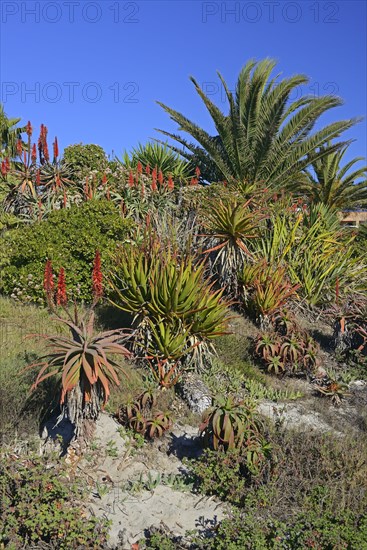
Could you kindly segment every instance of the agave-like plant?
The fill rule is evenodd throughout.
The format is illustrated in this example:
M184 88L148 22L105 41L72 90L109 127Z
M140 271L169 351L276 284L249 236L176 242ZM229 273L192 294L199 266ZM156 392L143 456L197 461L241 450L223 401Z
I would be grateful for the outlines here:
M235 93L231 92L222 75L218 73L229 107L229 114L224 114L208 97L195 79L190 77L195 89L208 111L215 125L216 133L211 135L181 113L163 104L158 102L174 122L178 124L180 131L185 132L194 139L195 143L189 141L182 136L165 131L160 131L180 145L174 150L190 161L195 161L204 175L212 176L228 182L242 181L262 187L282 187L300 180L302 170L310 164L326 154L337 150L345 142L327 146L327 142L339 137L341 133L355 124L358 119L353 119L335 122L314 131L315 125L322 114L342 103L340 99L333 95L317 97L306 96L291 102L291 95L297 87L307 84L308 78L302 74L281 80L271 75L277 63L269 58L258 62L250 60L241 71L237 81Z
M78 437L83 434L85 420L96 420L102 407L106 404L110 395L111 385L120 385L118 371L126 374L123 368L113 359L108 356L121 355L126 358L132 355L123 344L128 335L120 330L113 330L94 334L94 312L91 312L88 318L73 322L59 317L57 321L65 325L70 329L71 337L60 335L36 335L47 341L48 352L40 361L28 366L27 369L41 367L32 386L33 391L38 385L51 376L60 376L61 392L60 403L63 408L63 412L75 426L75 436Z

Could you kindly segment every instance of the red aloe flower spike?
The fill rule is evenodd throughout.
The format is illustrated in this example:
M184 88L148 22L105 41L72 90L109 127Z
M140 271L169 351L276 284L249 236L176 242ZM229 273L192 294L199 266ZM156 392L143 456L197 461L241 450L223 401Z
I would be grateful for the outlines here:
M152 182L151 186L152 192L156 192L158 189L156 181L156 178L152 178Z
M50 308L51 306L52 308L52 298L54 285L53 276L52 264L51 260L47 260L45 265L44 276L44 282L43 284L46 295L47 302Z
M226 181L223 182L225 188L226 187L228 186L228 182Z
M143 169L142 165L140 161L138 161L137 166L137 173L140 174L142 173Z
M145 169L146 174L149 175L150 175L151 171L149 164L148 163Z
M134 177L132 171L130 170L129 174L129 178L128 183L130 188L134 187Z
M172 191L173 189L174 191L174 182L171 175L170 174L168 181L168 189Z
M5 177L7 173L6 166L6 165L5 161L2 161L1 166L1 172L2 176L4 176Z
M96 250L93 267L92 278L92 292L95 302L103 295L103 277L101 267L101 260L100 251Z
M55 140L53 144L53 149L54 161L58 159L57 158L59 155L59 151L57 137L55 137Z
M162 185L164 180L162 171L160 169L158 176L158 181L160 185Z
M198 184L198 182L197 178L192 178L190 184L192 186L194 186Z
M43 145L43 152L44 158L46 162L49 162L49 154L47 142L46 140Z
M23 150L22 141L23 140L19 139L18 138L16 147L17 153L20 157L21 155Z
M195 170L195 173L197 177L198 179L201 173L200 168L197 166Z
M10 169L10 162L9 157L6 157L5 159L6 169L8 173Z
M32 128L31 122L29 120L26 126L26 132L29 138L30 137L31 137L33 129Z
M37 160L37 150L35 142L32 147L31 160L33 164L35 164Z
M102 184L105 185L107 184L107 177L105 173L104 173L102 177Z
M63 267L61 267L60 270L58 280L57 290L56 297L56 304L58 305L65 306L67 303L67 295L65 277L65 271Z
M157 168L154 168L152 171L152 178L156 179L157 177Z

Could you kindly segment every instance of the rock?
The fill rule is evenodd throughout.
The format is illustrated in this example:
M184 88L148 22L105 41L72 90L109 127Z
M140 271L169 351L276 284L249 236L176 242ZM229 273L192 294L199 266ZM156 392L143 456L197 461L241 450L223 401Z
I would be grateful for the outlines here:
M349 385L349 388L354 389L363 389L367 386L367 382L363 380L354 380L356 381L352 381Z
M212 404L212 399L211 394L208 388L197 374L191 373L187 373L183 381L178 384L177 388L182 397L193 412L201 414Z

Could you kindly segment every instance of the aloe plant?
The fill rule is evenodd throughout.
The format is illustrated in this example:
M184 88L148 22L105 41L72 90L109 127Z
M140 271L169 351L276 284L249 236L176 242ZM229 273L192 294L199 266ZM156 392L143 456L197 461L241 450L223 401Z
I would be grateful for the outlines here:
M246 450L246 464L249 471L253 474L258 474L270 450L270 446L265 440L261 433L261 426L256 414L256 409L255 402L250 400L242 401L238 401L232 396L218 396L213 406L209 408L203 413L202 422L199 428L204 445L219 450L227 451L233 449L238 449L242 448Z
M89 318L74 322L60 318L55 319L69 328L71 334L69 338L62 335L32 335L43 338L47 343L48 353L38 362L29 365L27 369L41 367L35 381L32 386L32 391L41 383L51 376L56 376L60 377L61 390L60 403L63 407L63 412L75 426L75 433L76 437L83 435L84 420L96 420L102 407L106 404L110 395L111 385L120 385L118 372L126 374L122 366L109 356L114 355L120 355L126 358L131 355L123 343L128 336L120 330L113 330L94 334L94 312L90 312Z
M255 317L262 324L271 319L287 304L289 300L296 297L300 284L293 285L288 279L286 275L286 268L279 265L268 264L265 260L253 266L245 266L242 272L240 279L244 286L246 292L244 302L245 306Z

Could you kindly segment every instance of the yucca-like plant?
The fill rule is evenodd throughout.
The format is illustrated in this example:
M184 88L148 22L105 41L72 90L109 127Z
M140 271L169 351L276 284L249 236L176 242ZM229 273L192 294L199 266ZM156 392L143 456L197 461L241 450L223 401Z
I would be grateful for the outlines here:
M111 356L118 355L129 357L130 353L123 344L127 337L121 330L115 330L94 334L94 313L90 312L89 318L74 322L59 317L57 321L67 326L71 332L70 337L59 335L37 335L47 342L48 353L37 362L26 368L42 367L41 368L31 389L35 389L38 385L51 376L56 376L60 377L61 391L60 403L63 407L64 413L75 426L75 437L83 435L84 420L96 420L102 407L106 404L110 396L111 386L120 384L118 373L125 371Z
M202 100L215 126L215 134L211 135L181 113L163 104L158 102L179 127L179 131L184 132L197 142L193 143L179 135L164 131L160 132L177 142L179 147L171 147L189 161L195 160L204 176L212 181L226 181L230 183L242 181L262 187L283 187L301 180L301 171L313 162L330 152L336 151L345 143L326 144L354 125L358 119L352 119L331 123L317 130L314 130L320 116L342 103L341 99L331 95L318 97L305 96L292 102L290 98L296 88L307 84L308 78L302 74L279 80L279 75L272 77L276 62L270 59L265 59L259 62L252 60L247 63L240 72L234 94L230 91L222 75L218 73L229 107L228 113L224 114L207 96L194 78L190 77L197 93Z
M189 358L195 350L195 357L200 357L201 350L208 351L207 344L226 331L228 320L228 304L223 300L221 291L212 291L212 285L204 279L205 266L204 262L198 262L189 254L183 257L171 243L171 249L154 240L148 245L126 247L117 253L114 273L110 275L114 293L113 304L134 316L135 332L135 351L141 356L145 354L174 362L178 361L185 356Z
M238 291L237 275L247 260L253 258L249 249L251 239L255 238L258 234L261 216L258 211L250 208L252 200L244 202L240 199L230 198L227 200L213 201L206 205L203 215L204 236L206 247L203 252L209 256L211 268L217 275L220 282L236 295Z
M341 226L335 211L321 204L311 205L303 209L296 204L294 209L288 209L283 213L276 213L270 216L268 225L262 228L261 237L253 241L251 251L256 261L262 262L265 258L269 265L281 264L286 270L287 276L293 285L300 285L297 293L312 307L321 305L333 299L336 285L338 280L341 294L351 290L365 293L367 272L365 262L355 255L352 244L355 237Z

